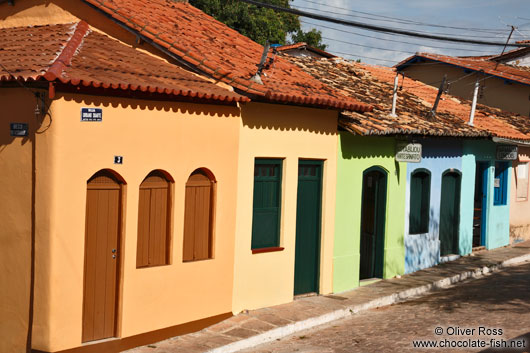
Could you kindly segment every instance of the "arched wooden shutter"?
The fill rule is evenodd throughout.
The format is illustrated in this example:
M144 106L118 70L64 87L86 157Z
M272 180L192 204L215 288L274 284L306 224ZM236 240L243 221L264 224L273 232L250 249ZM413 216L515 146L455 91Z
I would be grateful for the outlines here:
M212 258L212 218L214 183L203 170L196 170L189 178L186 184L185 207L184 233L183 256L183 261L194 261Z
M164 265L169 263L169 234L170 208L170 183L162 172L158 171L152 171L144 180L140 186L139 197L138 232L137 257L137 267Z

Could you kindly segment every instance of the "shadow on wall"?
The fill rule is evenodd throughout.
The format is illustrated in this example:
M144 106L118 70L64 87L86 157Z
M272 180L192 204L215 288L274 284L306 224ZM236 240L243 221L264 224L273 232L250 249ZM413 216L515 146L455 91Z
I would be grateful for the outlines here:
M23 93L18 96L20 100L3 103L3 108L10 111L9 103L11 103L17 107L11 110L15 113L2 117L1 121L3 129L0 132L0 153L4 150L6 146L12 144L15 140L20 141L20 145L24 146L28 143L33 141L36 135L44 133L52 124L53 119L48 109L51 102L47 97L44 101L35 97L33 93L18 90ZM11 136L10 129L10 123L24 123L28 124L28 136L19 137L15 136ZM44 91L35 90L35 92L41 92L41 97L46 97ZM35 114L37 105L39 106L40 114Z
M337 135L338 112L331 110L291 106L287 105L260 103L251 103L242 105L242 120L245 127L252 129L261 129L281 131L292 131L316 133L322 135Z
M343 159L358 159L381 158L395 158L395 139L391 137L360 136L351 134L347 132L341 132L341 150ZM398 174L399 176L399 163L395 162Z
M138 109L148 111L159 111L172 112L184 114L224 117L230 118L240 116L240 111L237 106L225 105L203 104L197 102L177 101L163 101L136 99L128 97L114 97L96 96L84 94L61 94L57 93L56 97L65 99L67 101L72 101L84 105L93 105L96 107L105 107Z
M430 220L429 233L421 234L407 234L405 237L405 273L410 273L437 265L440 259L439 223L437 217L434 216L434 212L431 208L430 213Z

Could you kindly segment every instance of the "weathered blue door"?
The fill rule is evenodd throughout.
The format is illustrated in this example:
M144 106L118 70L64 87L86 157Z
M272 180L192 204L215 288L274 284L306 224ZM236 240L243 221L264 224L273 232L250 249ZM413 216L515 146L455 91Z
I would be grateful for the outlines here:
M374 168L364 172L362 190L361 229L360 254L360 279L379 278L383 278L384 256L384 248L386 212L387 178L387 174L378 168Z
M301 160L299 164L297 206L296 229L295 262L294 293L296 295L314 292L318 293L319 270L320 260L321 210L322 161L317 161Z

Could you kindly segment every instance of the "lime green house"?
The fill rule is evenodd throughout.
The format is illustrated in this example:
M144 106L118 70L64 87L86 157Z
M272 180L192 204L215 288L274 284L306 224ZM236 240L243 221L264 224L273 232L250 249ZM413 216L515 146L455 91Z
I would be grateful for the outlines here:
M406 179L406 163L395 162L395 137L376 137L355 135L343 130L339 135L339 149L337 167L337 192L336 203L333 292L342 292L356 287L375 278L390 278L404 273L404 234Z

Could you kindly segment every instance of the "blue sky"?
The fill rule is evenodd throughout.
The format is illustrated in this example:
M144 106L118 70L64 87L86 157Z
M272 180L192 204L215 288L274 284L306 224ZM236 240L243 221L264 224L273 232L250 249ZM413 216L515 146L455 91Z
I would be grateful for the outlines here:
M458 37L476 38L482 40L506 42L510 31L509 24L517 27L510 42L517 40L530 40L530 0L409 0L405 1L389 0L366 0L362 1L346 0L295 0L290 4L294 8L327 16L389 27L441 34ZM349 59L360 59L366 63L391 66L416 52L431 52L450 55L484 55L502 52L502 47L480 46L437 41L378 33L305 18L301 18L303 29L317 28L322 31L324 43L328 45L327 50ZM474 28L472 30L441 28L419 25L419 23L468 28ZM364 47L360 45L375 47L380 49ZM416 21L414 25L408 21Z

